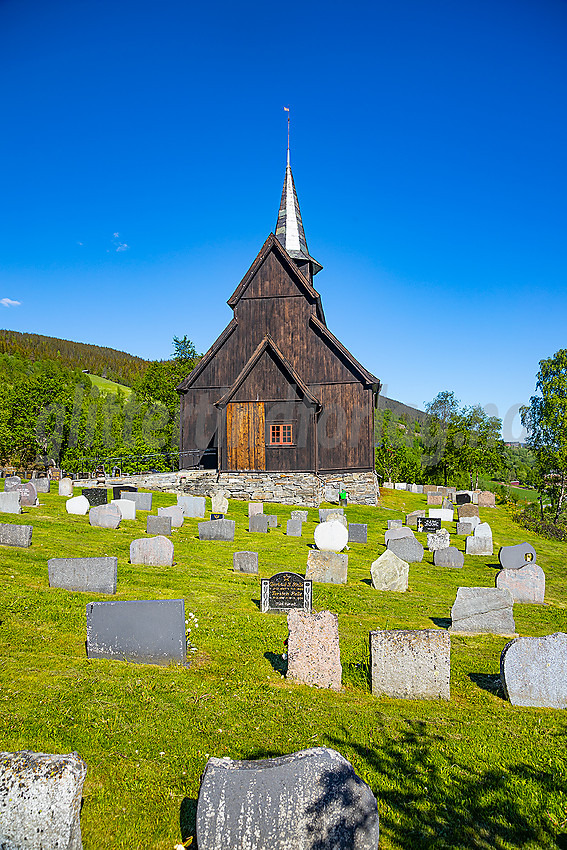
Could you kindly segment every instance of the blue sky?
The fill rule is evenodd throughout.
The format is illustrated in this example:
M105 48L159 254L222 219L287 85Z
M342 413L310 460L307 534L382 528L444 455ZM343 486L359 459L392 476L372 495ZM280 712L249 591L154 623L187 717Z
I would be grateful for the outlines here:
M0 199L0 326L115 347L149 358L169 357L173 335L188 335L204 352L232 317L226 302L275 224L285 169L286 124L283 105L292 107L292 165L310 251L325 267L316 279L330 329L383 382L385 394L420 407L442 390L453 390L464 404L480 403L509 421L504 435L516 439L521 429L513 410L533 393L539 360L566 346L566 156L567 6L563 0L365 3L192 3L180 0L79 3L68 0L0 0Z

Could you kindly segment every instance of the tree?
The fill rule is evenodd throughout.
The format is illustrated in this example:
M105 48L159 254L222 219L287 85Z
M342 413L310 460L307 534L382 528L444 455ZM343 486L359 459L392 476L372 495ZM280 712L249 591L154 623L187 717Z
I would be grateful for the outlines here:
M531 397L529 406L524 406L520 411L522 423L528 432L527 444L534 452L537 464L538 486L543 514L543 497L549 498L551 505L554 525L557 523L565 504L567 479L567 349L561 349L553 357L539 361L540 368L536 378L536 392L542 394Z
M182 339L176 336L173 337L174 354L174 359L178 361L192 361L198 356L194 345L188 338L186 334Z
M449 425L458 414L460 402L452 391L442 391L430 402L424 406L430 418L423 434L425 454L421 462L433 470L437 468L443 474L444 484L447 485L449 473L452 469L451 457L448 444Z

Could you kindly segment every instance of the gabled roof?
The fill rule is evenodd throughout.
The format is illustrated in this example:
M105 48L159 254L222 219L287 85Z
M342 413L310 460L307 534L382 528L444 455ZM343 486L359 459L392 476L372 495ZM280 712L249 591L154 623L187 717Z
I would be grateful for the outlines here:
M290 153L288 147L287 156L287 164L275 233L277 238L282 246L292 258L307 260L313 264L313 276L321 270L322 266L309 254L298 200L290 164Z
M321 334L325 341L341 353L353 369L365 383L371 385L376 384L379 391L381 385L379 379L363 367L331 332L324 323L321 322L316 316L312 315L309 320L313 325Z
M177 392L185 392L195 381L203 371L208 364L214 357L237 327L238 323L237 319L234 317L210 348L201 359L198 365L192 371L187 378L185 378L177 388Z
M321 408L321 402L314 396L305 383L289 362L284 356L268 333L255 350L229 389L214 405L221 407L226 406L257 363L262 355L266 350L270 350L283 369L291 379L305 399L318 408Z
M270 251L274 251L291 276L302 290L312 299L316 302L320 301L320 295L298 268L273 233L270 233L257 256L237 287L227 302L230 307L234 308L243 295L247 287L255 274L268 255Z

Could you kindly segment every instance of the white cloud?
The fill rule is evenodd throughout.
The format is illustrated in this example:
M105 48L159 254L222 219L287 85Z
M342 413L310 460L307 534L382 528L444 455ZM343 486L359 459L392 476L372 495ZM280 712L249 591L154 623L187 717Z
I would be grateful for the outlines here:
M119 236L119 232L116 232L112 235L116 238L120 237Z
M0 304L7 308L12 307L16 307L21 306L21 302L14 300L5 297L0 299Z
M128 250L129 246L125 243L119 243L118 247L116 248L116 252L120 252Z

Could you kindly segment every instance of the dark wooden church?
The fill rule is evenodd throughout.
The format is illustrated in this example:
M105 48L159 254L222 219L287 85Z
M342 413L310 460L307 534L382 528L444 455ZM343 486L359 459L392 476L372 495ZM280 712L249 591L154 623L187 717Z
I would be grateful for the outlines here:
M228 302L235 316L189 376L178 387L181 399L181 452L191 452L191 466L198 463L224 471L295 471L321 473L374 470L374 409L381 382L365 369L327 328L320 295L313 286L313 277L323 268L309 253L287 150L287 165L275 236L272 232Z

